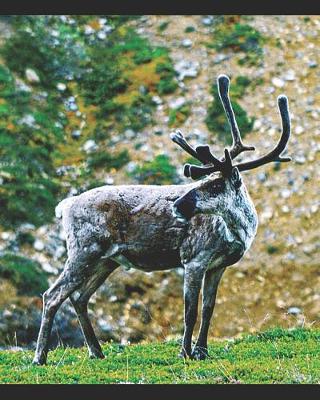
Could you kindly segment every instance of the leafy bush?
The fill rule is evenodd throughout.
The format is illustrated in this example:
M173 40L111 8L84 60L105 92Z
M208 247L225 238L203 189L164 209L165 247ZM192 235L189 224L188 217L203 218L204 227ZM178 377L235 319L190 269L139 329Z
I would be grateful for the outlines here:
M1 215L0 224L5 227L16 226L20 223L28 221L40 226L52 216L58 190L58 185L55 179L55 171L53 165L52 153L54 149L54 143L62 134L61 130L54 125L54 112L49 110L50 105L39 101L34 101L29 93L21 91L15 86L13 77L8 69L0 65L0 96L8 111L3 111L0 126L0 150L1 160L0 164L1 194L0 201Z
M172 93L177 89L178 85L176 78L175 80L176 75L176 71L174 69L172 65L172 63L168 60L165 62L159 63L156 68L156 72L160 75L160 80L158 84L157 85L157 91L160 95L164 94L168 94Z
M22 256L11 253L0 254L0 275L1 279L9 279L17 289L17 293L20 295L32 296L39 295L45 291L48 287L48 274L43 271L40 264L35 261Z
M88 162L88 166L93 169L98 168L102 168L106 171L111 171L109 170L113 168L118 169L127 164L130 160L129 154L127 150L124 150L115 155L111 155L110 153L104 151L95 153L89 157Z
M211 90L211 94L213 95L213 102L209 105L205 121L209 130L217 134L219 139L228 145L232 145L232 137L230 133L230 127L222 104L221 103L216 83L214 83ZM246 112L235 99L244 93L244 91L248 84L244 79L241 79L239 84L233 89L233 85L231 85L230 95L232 104L239 129L243 137L252 130L254 121L254 119L249 117Z
M213 47L217 50L230 49L236 52L244 52L245 56L239 60L239 64L257 65L263 61L263 49L262 47L265 42L265 38L261 34L261 33L251 26L247 24L243 24L239 22L235 23L228 23L228 19L227 22L224 21L217 25L214 34L213 41L211 45Z
M175 74L167 50L153 45L139 35L126 24L133 16L72 16L14 16L9 19L13 29L12 35L5 41L0 50L5 65L0 65L0 203L1 210L0 225L10 229L24 222L29 222L37 226L47 223L52 219L57 201L69 191L71 186L83 187L95 182L94 169L103 167L107 170L123 166L130 158L126 152L115 156L106 152L87 155L83 147L87 140L94 139L97 143L102 142L105 149L110 142L111 133L129 128L137 131L151 123L155 105L151 97L157 93L171 92L176 89ZM39 78L39 82L30 82L25 86L26 68L33 69ZM106 40L100 40L98 35L101 31L101 17L109 26ZM56 169L65 171L57 176ZM73 135L74 130L80 132L77 137Z
M168 156L163 154L157 156L151 161L144 162L142 166L136 167L134 171L129 174L130 176L135 178L139 183L150 184L158 184L156 185L177 183L178 177L175 166L172 165Z
M179 107L171 109L169 113L169 121L168 123L170 127L176 127L180 126L183 122L185 122L190 115L191 111L189 102Z

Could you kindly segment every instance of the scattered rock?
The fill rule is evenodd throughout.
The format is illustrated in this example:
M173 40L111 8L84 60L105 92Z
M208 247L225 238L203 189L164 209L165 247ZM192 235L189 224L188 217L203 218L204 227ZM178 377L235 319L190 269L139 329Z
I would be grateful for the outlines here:
M36 126L36 122L34 116L31 114L27 114L29 115L26 115L17 122L21 125L23 125L24 124L30 127L35 128Z
M72 131L71 135L73 139L79 139L81 135L81 131L79 130L76 130Z
M84 28L84 31L85 35L89 35L87 36L94 34L95 32L95 31L90 25L86 25Z
M98 149L98 146L94 140L90 139L86 141L83 146L83 150L87 153L90 153Z
M293 307L289 307L287 312L289 312L287 313L293 315L297 315L303 312L302 311L299 307L291 306Z
M65 91L67 87L66 84L60 82L60 83L57 84L57 88L58 90L63 92L64 91Z
M33 245L33 246L36 251L40 251L40 252L44 250L45 246L45 245L40 239L36 239Z
M230 56L232 55L228 54L220 53L216 55L213 58L212 63L214 64L218 64L232 57Z
M137 133L131 129L127 129L124 133L125 137L130 140L136 137L137 135Z
M112 177L108 177L105 179L105 183L108 185L113 185L114 183L114 179Z
M155 95L152 97L152 101L157 105L159 105L163 104L163 102L161 98L159 96Z
M101 40L102 40L106 39L107 35L106 32L102 31L100 31L99 33L98 31L97 37Z
M193 78L197 77L199 69L199 62L195 61L192 61L182 60L178 62L173 66L175 70L178 74L178 80L183 81L186 77Z
M304 132L304 128L302 126L298 125L297 127L296 125L295 131L294 129L295 134L299 135L303 133Z
M33 69L27 68L25 72L26 79L31 83L39 83L40 81L40 79L38 75Z
M169 102L169 107L173 109L174 109L178 108L182 106L186 103L186 99L183 97L179 97L175 99L174 99Z
M290 70L289 69L285 75L284 74L284 79L287 81L294 81L296 77L295 76L295 71L291 69Z
M186 38L182 40L181 45L184 47L189 48L191 47L193 43L192 43L191 39L187 38Z
M291 195L291 191L288 189L282 189L280 192L281 197L285 199L289 198Z
M208 26L212 25L213 21L213 16L210 15L208 16L203 17L201 21L203 25Z
M318 64L315 60L310 60L308 63L308 67L311 68L315 68L319 65Z
M284 87L285 83L283 80L277 77L273 77L275 78L272 78L272 84L277 87L280 88Z

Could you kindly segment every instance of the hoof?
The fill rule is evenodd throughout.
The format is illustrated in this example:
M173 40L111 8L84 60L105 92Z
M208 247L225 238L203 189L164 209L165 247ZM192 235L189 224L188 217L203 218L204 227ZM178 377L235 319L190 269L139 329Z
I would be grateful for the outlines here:
M89 358L92 359L104 359L105 357L103 353L101 352L96 351L94 352L90 352L89 354Z
M193 350L191 357L192 359L197 360L205 360L208 356L208 350L206 348L202 347L195 347Z
M35 359L32 361L32 365L39 366L46 365L46 360L44 359Z
M178 355L179 359L180 358L186 359L190 357L190 353L189 355L183 348Z

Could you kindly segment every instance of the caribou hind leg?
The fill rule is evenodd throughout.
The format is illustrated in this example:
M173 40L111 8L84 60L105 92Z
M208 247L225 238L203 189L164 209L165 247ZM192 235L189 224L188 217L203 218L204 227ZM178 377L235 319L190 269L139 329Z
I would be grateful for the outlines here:
M43 295L43 310L41 324L37 342L36 350L33 363L37 365L41 365L46 363L50 336L55 315L61 305L75 290L79 288L88 280L95 270L95 266L99 260L102 254L101 251L97 251L98 247L93 245L91 248L85 247L82 249L71 248L69 252L69 257L62 272L56 281Z
M117 263L111 260L107 260L107 262L99 263L96 273L84 284L69 297L75 309L88 349L90 358L104 358L103 352L96 336L88 315L88 303L91 297L113 271L118 267Z

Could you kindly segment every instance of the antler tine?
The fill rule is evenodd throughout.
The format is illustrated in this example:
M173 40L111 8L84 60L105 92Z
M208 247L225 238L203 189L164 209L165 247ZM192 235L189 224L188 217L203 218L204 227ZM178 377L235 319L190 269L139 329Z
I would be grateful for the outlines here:
M227 175L231 172L232 168L232 162L230 154L228 149L225 149L225 156L224 161L220 161L213 156L216 161L211 163L214 165L202 166L198 166L186 164L184 168L184 175L193 179L197 179L203 176L209 175L214 172L220 171L223 175Z
M290 157L281 157L281 153L285 150L290 137L290 117L289 113L288 100L285 95L280 95L278 98L278 106L280 113L282 124L282 132L281 137L278 143L274 149L270 152L264 156L252 161L247 162L236 165L240 171L252 169L273 161L284 162L292 161Z
M202 158L201 155L199 155L193 147L189 145L189 144L184 137L180 131L177 131L170 134L170 136L171 140L175 142L177 144L184 150L189 154L201 162L201 163L206 164L206 159Z
M255 150L254 146L247 146L242 143L240 132L238 127L232 107L229 96L229 88L230 82L229 78L225 75L219 75L217 80L219 95L222 103L230 125L233 139L232 147L230 151L230 155L232 159L233 159L243 151L248 151Z

